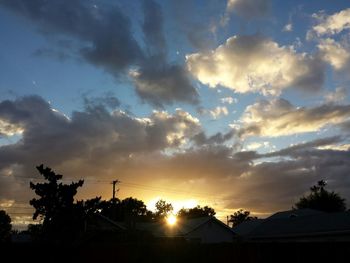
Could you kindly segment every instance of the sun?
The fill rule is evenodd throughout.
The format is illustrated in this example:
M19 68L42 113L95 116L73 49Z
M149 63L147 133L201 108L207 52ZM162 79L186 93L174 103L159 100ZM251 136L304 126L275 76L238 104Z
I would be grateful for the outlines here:
M166 219L167 224L171 226L175 225L177 221L177 220L176 216L172 215L169 215Z

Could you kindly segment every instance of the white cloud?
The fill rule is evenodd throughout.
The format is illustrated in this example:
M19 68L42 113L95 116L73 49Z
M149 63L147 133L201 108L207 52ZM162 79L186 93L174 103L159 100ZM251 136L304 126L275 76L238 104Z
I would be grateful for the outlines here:
M14 124L9 122L4 119L1 119L0 117L0 138L1 136L1 135L10 136L12 136L16 134L22 134L23 132L23 128L18 124Z
M215 109L209 110L210 115L215 119L216 119L222 115L228 115L228 109L224 106L220 107L222 106L216 106L218 107L213 108Z
M285 25L282 31L287 32L289 32L293 31L293 27L292 23L289 23Z
M344 151L349 151L350 147L350 144L333 144L329 145L321 146L317 147L317 149L323 150L327 150Z
M232 12L246 19L250 19L264 17L268 15L270 11L271 0L228 0L226 10L227 13Z
M224 97L226 98L222 98L220 99L221 103L226 104L224 103L231 104L236 103L239 101L235 98L231 97Z
M322 12L315 14L311 16L317 20L318 20L318 24L313 27L312 31L307 32L310 37L314 32L317 36L327 35L331 35L336 34L342 32L342 31L350 28L350 8L341 11L332 15L327 15Z
M322 39L318 45L322 59L331 65L334 69L339 71L342 70L349 68L350 62L350 54L349 47L346 47L332 39L328 38L326 39Z
M247 150L257 150L257 149L262 147L263 145L262 143L254 142L251 143L246 146Z
M186 56L186 60L188 68L192 75L198 79L199 81L212 87L216 87L221 85L240 93L253 92L259 92L265 94L276 95L280 94L283 89L293 86L306 90L319 90L323 83L324 71L323 64L315 57L302 53L297 53L292 46L280 46L275 42L268 38L257 35L251 36L234 36L230 38L222 45L211 51L207 52L190 54Z

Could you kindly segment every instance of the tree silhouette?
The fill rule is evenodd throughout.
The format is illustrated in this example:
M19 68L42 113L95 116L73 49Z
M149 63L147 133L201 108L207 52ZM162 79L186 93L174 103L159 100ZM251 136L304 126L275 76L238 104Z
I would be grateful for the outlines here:
M171 203L168 203L164 200L161 199L157 201L155 205L156 209L155 215L156 219L162 219L166 217L169 213L173 211L173 207Z
M0 242L6 242L10 240L11 234L12 225L11 224L11 219L9 215L3 210L0 210Z
M147 210L146 206L143 201L130 197L129 197L123 200L116 199L107 201L101 201L100 206L101 214L107 217L116 221L125 221L129 220L144 221L149 221L153 219L153 214L151 211Z
M178 211L177 216L181 218L195 218L209 216L214 216L216 213L214 209L210 207L207 206L201 207L199 205L195 207L187 209L183 208Z
M49 168L42 165L36 167L39 172L48 182L35 184L30 181L30 187L40 198L34 198L29 202L35 209L33 216L34 221L39 217L43 220L42 224L41 231L46 238L59 241L75 239L79 233L83 231L85 219L97 210L100 199L100 197L85 201L80 201L74 204L74 197L77 193L77 189L83 185L84 181L82 180L68 184L63 184L59 182L62 178L62 175L56 173Z
M323 179L315 185L311 187L309 195L301 197L295 204L296 209L301 209L308 208L322 211L327 212L341 212L346 210L345 199L341 198L338 193L328 191L324 188L328 185Z
M237 211L232 215L230 215L229 223L230 222L232 223L232 227L234 227L242 223L242 222L252 220L257 219L257 217L254 217L250 216L250 212L242 209L241 209Z

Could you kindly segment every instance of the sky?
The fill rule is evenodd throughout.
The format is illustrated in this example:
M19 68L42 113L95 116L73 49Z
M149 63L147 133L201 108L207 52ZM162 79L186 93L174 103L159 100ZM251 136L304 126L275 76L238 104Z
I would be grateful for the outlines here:
M43 163L62 175L65 183L84 178L85 182L77 196L78 200L98 196L108 200L112 194L112 180L119 179L117 197L122 199L131 196L143 200L151 209L160 197L172 203L176 209L198 205L214 207L220 220L242 208L261 218L281 210L287 210L319 180L326 180L329 188L350 201L350 104L348 94L350 78L350 2L345 0L285 0L133 0L56 0L0 0L0 207L10 214L15 225L19 227L31 222L32 209L27 202L36 195L29 189L29 182L41 182L35 167Z

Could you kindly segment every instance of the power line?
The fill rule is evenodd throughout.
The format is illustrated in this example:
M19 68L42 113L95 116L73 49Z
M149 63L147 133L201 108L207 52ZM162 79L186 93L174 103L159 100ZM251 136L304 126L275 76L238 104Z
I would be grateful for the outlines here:
M187 191L175 189L174 188L158 187L147 185L129 182L121 181L117 180L117 181L125 186L130 187L146 190L153 190L157 192L165 192L178 193L189 194L199 196L205 196L212 195L209 193L197 193L190 190ZM85 181L86 181L90 184L105 184L110 183L110 181L98 179L86 178L88 179L81 179ZM34 180L42 180L42 179L30 177L19 176L17 176L25 179ZM74 180L65 179L64 180L60 180L60 181L65 182L71 182ZM9 176L4 176L7 177Z

